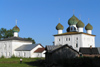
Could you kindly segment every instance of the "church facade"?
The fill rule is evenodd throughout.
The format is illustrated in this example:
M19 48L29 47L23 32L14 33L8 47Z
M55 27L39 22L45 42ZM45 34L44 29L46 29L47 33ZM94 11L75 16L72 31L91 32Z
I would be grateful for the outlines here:
M85 27L86 33L83 31L84 25L85 24L74 15L68 20L68 22L69 26L66 31L68 32L63 33L63 29L64 29L63 25L60 24L62 23L58 23L58 26L57 24L56 28L58 32L58 34L54 35L54 41L55 39L54 44L55 45L62 45L69 44L67 45L71 46L78 51L79 51L79 48L82 47L91 47L89 46L95 47L95 35L92 34L92 30L93 28L91 24L89 22Z
M0 57L5 56L3 57L9 58L13 56L13 55L17 57L25 57L27 58L32 57L30 58L39 57L45 57L44 53L45 51L44 52L44 47L40 44L32 44L32 41L19 37L17 36L19 36L18 33L20 30L17 25L14 27L13 28L14 36L9 38L6 38L2 40L0 40Z

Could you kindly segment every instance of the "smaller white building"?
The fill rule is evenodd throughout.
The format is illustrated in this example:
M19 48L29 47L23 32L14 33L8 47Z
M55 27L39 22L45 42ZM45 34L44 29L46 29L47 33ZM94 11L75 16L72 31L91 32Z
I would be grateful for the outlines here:
M44 53L45 51L44 52L44 47L40 44L25 44L27 45L23 45L19 47L16 49L15 48L14 55L17 57L24 57L29 58L29 57L33 58L38 57L45 57Z
M29 58L41 57L45 57L44 51L45 53L44 48L41 44L32 44L32 41L28 40L24 38L18 37L19 36L18 33L20 30L17 25L14 27L13 26L14 37L6 38L2 40L0 40L0 57L4 56L5 58L9 58L13 56L13 55L17 57L24 57L28 58L31 57Z

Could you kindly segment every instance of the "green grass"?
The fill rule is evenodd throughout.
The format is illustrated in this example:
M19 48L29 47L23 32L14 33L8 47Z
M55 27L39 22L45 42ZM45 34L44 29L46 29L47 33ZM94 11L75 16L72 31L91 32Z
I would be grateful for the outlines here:
M23 60L21 65L20 62L20 58L0 58L0 67L44 67L44 63L43 65L44 61L44 58L22 58Z

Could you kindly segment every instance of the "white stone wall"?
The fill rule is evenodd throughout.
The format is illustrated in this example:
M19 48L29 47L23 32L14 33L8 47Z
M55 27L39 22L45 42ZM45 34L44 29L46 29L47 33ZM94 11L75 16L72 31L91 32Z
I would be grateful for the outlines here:
M58 34L62 34L64 32L62 30L58 30Z
M83 32L83 28L78 28L78 32Z
M8 41L0 41L0 57L3 56L7 57L8 58L12 56L12 41L10 40Z
M94 48L95 46L95 37L93 36L82 34L75 34L73 35L67 35L59 36L55 36L55 45L63 45L67 44L71 46L75 49L79 51L79 48L82 47L90 47L91 44ZM84 39L85 37L85 41Z
M71 46L75 49L78 50L79 48L80 46L81 48L81 34L76 34L78 35L67 35L59 36L55 36L55 45L63 45L67 44ZM78 46L76 46L77 43Z
M82 47L91 47L89 46L95 47L95 36L91 36L83 34L82 35Z
M6 56L4 57L8 58L14 55L15 55L14 52L15 49L23 45L28 44L32 44L32 42L19 41L15 40L8 40L6 41L0 41L0 58L2 56Z
M14 55L14 56L19 57L26 57L27 58L32 57L30 58L38 57L42 57L43 56L44 58L45 54L44 53L35 53L33 52L39 48L42 48L42 46L40 45L37 46L30 51L15 51L15 49L23 45L24 45L28 44L26 45L30 44L28 45L32 44L32 42L22 41L14 40L10 40L8 41L0 41L0 58L2 56L6 56L4 57L9 58ZM36 55L38 54L39 56Z
M31 56L32 58L37 57L37 54L33 52L39 48L43 48L41 47L43 46L39 45L37 46L33 49L32 49L30 53L31 53Z
M31 57L30 52L31 51L14 51L14 55L17 57L23 57L27 58Z
M34 53L32 57L45 57L45 54L43 54L47 51L43 51L42 53Z
M12 55L14 53L15 49L23 45L24 45L28 44L26 45L30 44L29 45L33 43L31 42L25 41L13 40L12 43Z
M85 31L89 34L92 34L92 30L87 30Z

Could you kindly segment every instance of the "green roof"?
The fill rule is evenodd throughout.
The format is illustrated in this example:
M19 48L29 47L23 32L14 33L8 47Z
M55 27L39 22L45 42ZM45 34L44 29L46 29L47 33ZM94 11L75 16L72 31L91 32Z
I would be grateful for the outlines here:
M93 28L91 24L89 23L88 23L85 28L87 30L92 30Z
M68 24L71 25L76 25L78 23L79 19L74 15L68 20Z
M19 32L20 30L18 26L17 25L13 27L13 32Z
M58 25L56 27L57 30L63 30L64 29L63 24L62 26L59 22Z
M84 24L80 19L76 25L78 28L81 27L83 28L84 26Z

